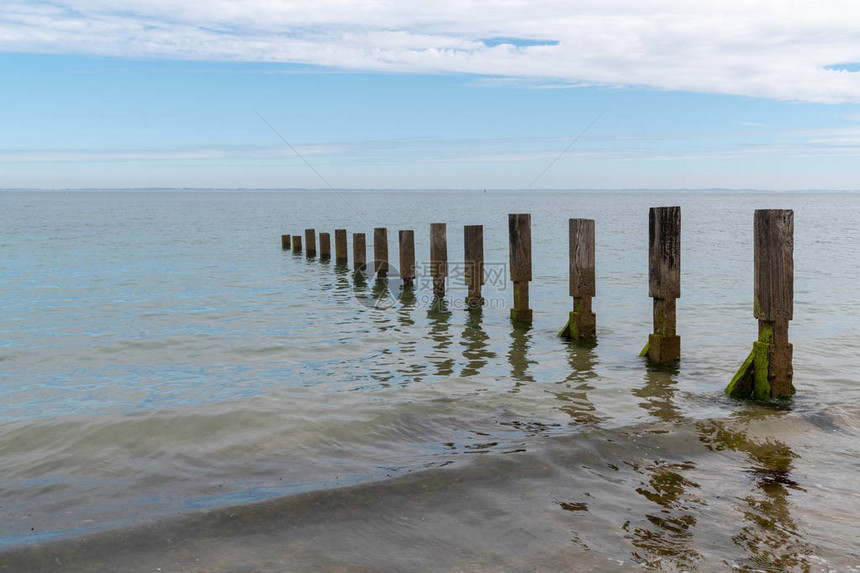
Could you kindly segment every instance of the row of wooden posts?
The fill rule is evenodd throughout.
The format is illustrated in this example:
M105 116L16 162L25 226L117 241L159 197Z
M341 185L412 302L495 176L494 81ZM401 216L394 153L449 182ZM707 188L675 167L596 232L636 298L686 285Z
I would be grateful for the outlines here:
M749 356L725 390L730 396L762 399L790 397L793 393L792 345L788 341L788 323L793 317L793 210L756 210L754 220L754 316L759 320L759 336ZM640 355L658 365L672 364L680 360L680 337L676 331L676 300L680 297L681 207L651 207L649 214L649 295L653 300L653 331ZM595 221L591 219L569 219L569 294L573 299L573 310L559 336L579 341L596 339L596 318L592 308L592 299L595 295ZM529 304L529 283L532 279L531 232L531 214L510 214L508 218L509 234L509 268L513 289L512 320L530 324L533 314ZM464 226L465 279L468 290L466 301L469 308L480 308L482 304L481 287L484 282L483 229L481 225ZM430 228L430 272L435 297L443 297L448 272L446 223L431 223ZM404 288L412 288L416 277L414 235L413 230L400 230L399 235L400 275ZM373 271L380 277L387 277L389 269L387 228L374 228L373 241ZM362 271L367 269L365 233L353 233L353 268ZM348 264L346 229L336 229L335 234L335 261L340 264ZM282 235L282 248L299 253L303 248L301 235ZM322 231L319 235L320 259L331 259L331 235ZM315 229L306 229L304 250L309 258L317 255Z

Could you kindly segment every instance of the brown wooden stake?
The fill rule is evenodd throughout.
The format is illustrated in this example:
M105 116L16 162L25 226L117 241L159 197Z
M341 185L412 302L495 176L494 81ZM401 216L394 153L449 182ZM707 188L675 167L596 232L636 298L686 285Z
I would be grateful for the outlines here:
M445 293L445 283L448 272L447 257L447 248L446 223L431 223L430 228L430 273L433 279L433 289L435 297L443 297Z
M651 208L649 214L649 294L653 299L653 322L654 330L640 356L647 356L650 361L657 364L672 364L680 359L680 338L676 332L676 299L680 297L681 227L681 211L679 206Z
M302 238L299 234L295 236L292 236L292 249L294 253L298 253L302 252Z
M465 282L468 288L468 293L466 299L467 308L472 309L481 308L483 303L482 292L482 287L484 280L483 225L470 225L464 227Z
M364 271L366 268L366 248L365 233L353 233L353 254L354 268L355 270Z
M316 237L314 229L305 229L306 257L312 257L316 256Z
M399 230L399 237L400 276L404 287L411 287L414 285L415 273L415 257L414 234L413 230Z
M287 250L291 248L291 236L289 235L282 235L281 238L282 244L282 248L283 250Z
M791 397L795 391L793 384L792 346L788 341L788 325L793 316L793 284L794 280L793 243L794 219L792 210L756 210L754 217L754 315L759 320L759 335L748 358L734 377L725 391L731 396L760 399L781 398Z
M374 228L374 269L379 277L386 277L389 269L388 254L387 228Z
M592 310L592 298L596 295L595 280L595 221L590 219L569 219L569 294L573 299L573 312L570 313L568 322L562 330L560 336L577 340L594 340L596 336L596 317Z
M531 323L533 314L529 306L529 283L532 279L531 236L531 223L530 214L509 214L509 243L510 275L513 283L514 299L514 305L511 311L511 318L516 321Z
M331 243L330 234L326 232L321 232L319 236L320 244L320 259L331 259Z
M347 233L345 229L335 229L335 262L338 264L348 264L347 243Z

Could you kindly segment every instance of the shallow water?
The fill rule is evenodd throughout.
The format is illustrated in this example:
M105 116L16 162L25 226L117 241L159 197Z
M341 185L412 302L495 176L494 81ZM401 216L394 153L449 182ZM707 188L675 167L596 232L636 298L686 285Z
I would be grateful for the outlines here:
M380 570L556 570L642 566L664 569L858 570L860 436L860 299L856 262L860 256L860 194L681 193L253 192L3 192L0 296L5 303L0 322L0 565L12 570L152 570L254 570L353 569ZM797 395L789 405L767 406L728 401L721 392L749 351L757 330L752 314L752 215L755 208L795 209L795 312L791 327ZM419 272L429 253L429 222L447 221L451 275L447 308L431 308L429 284L419 278L414 296L401 296L395 276L386 286L356 279L348 269L280 250L280 234L339 229L368 233L368 254L374 226L388 226L391 260L397 260L396 229L415 228ZM638 356L652 325L646 266L648 206L682 205L682 296L677 305L683 358L677 371L648 368ZM597 346L569 345L555 336L567 318L567 218L594 217L597 230ZM533 213L533 328L515 328L507 317L511 286L506 279L507 212ZM488 308L473 313L462 309L462 225L484 224Z

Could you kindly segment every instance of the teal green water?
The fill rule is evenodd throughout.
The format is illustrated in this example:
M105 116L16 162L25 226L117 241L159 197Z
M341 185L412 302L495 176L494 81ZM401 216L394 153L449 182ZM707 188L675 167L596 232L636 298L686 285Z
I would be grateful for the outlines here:
M0 472L0 564L11 570L320 570L545 570L646 567L668 570L858 570L860 434L860 271L860 194L492 192L68 192L2 192L0 256ZM748 353L758 331L752 315L752 219L755 208L795 209L795 310L790 329L798 394L790 404L767 406L730 401L721 392ZM333 264L280 250L280 234L340 229L367 233L371 259L373 226L388 226L390 257L397 261L397 229L414 229L419 270L429 257L429 224L447 222L451 274L447 309L429 308L430 286L421 277L414 297L402 297L392 276L390 296ZM652 326L647 284L648 207L682 205L682 296L677 305L683 357L677 370L652 369L637 356ZM572 346L554 336L567 319L567 218L596 219L598 345ZM515 327L508 318L512 287L506 277L508 212L530 212L533 226L532 328ZM484 224L488 308L472 314L462 308L462 226Z

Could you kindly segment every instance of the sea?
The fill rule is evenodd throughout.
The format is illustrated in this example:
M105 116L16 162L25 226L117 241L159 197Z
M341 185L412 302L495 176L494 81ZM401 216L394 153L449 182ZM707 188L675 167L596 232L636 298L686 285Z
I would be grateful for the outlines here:
M831 192L695 191L469 191L169 190L0 191L0 571L662 571L860 571L860 194ZM793 399L762 403L728 398L723 391L750 351L758 333L753 311L753 219L755 209L794 209ZM676 315L682 355L677 366L654 366L638 356L653 328L648 288L648 208L675 205L682 207L681 292ZM596 343L576 343L558 337L573 306L568 292L568 221L571 217L596 220ZM532 214L531 325L511 322L507 214ZM484 225L485 306L471 310L464 304L463 225ZM300 235L312 227L318 234L346 228L350 245L348 265L281 248L281 234ZM353 270L352 234L365 233L370 261L375 227L387 227L391 269L386 280ZM428 265L430 223L447 223L449 274L444 297L434 299ZM398 230L414 229L418 275L413 288L404 287L398 273Z

